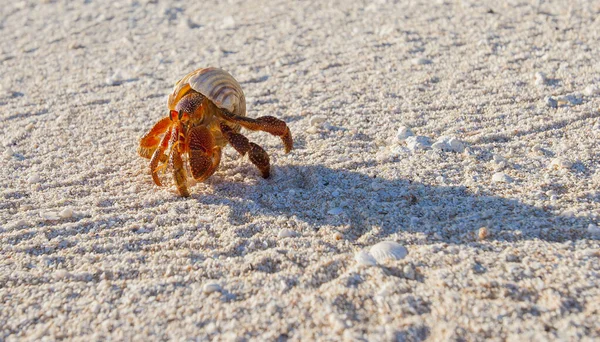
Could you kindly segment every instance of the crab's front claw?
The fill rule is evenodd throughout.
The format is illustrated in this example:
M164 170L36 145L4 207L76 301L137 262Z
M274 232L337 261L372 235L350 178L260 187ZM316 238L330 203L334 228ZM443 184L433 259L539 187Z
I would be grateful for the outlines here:
M158 121L152 128L149 132L144 135L140 140L138 148L138 154L142 157L147 158L151 158L154 152L159 146L161 140L160 135L165 133L171 126L172 122L168 116Z
M189 159L190 169L193 178L199 182L204 180L211 176L216 170L220 162L221 154L221 148L216 145L216 141L209 129L204 126L198 126L190 129L188 136Z

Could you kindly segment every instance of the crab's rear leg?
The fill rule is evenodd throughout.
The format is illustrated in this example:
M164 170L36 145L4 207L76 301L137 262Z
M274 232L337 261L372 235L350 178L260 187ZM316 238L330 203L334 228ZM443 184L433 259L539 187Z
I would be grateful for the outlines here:
M237 133L225 123L221 122L220 129L227 141L242 155L248 153L250 161L259 169L263 178L268 178L270 174L270 162L268 154L258 145L249 141L246 137L241 134Z
M220 109L222 116L226 121L238 124L245 128L256 131L263 131L279 137L281 138L284 145L285 151L287 154L293 147L293 139L290 131L285 122L274 117L270 116L263 116L255 119L242 116L236 115L224 109Z
M168 130L172 124L172 122L168 116L158 121L140 140L138 150L138 154L142 157L147 158L151 158L153 154L157 148L161 140L160 136ZM163 161L167 157L163 157Z

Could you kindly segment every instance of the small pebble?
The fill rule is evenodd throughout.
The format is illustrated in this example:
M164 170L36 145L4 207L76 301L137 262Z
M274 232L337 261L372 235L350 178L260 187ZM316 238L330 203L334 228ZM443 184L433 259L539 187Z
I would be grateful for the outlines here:
M278 234L278 238L286 238L293 237L297 234L293 231L288 229L281 229Z
M465 146L463 142L459 140L454 137L451 137L448 142L451 148L451 150L457 153L461 153L464 152L465 148Z
M314 134L318 133L318 131L317 127L312 126L310 127L305 131L310 134Z
M113 74L106 78L105 82L107 85L114 86L119 85L124 82L123 81L124 79L120 71L118 70L113 73Z
M494 154L493 157L493 161L498 164L502 162L505 162L506 160L507 159L502 156L497 154Z
M207 223L215 221L213 216L199 216L195 219L199 222Z
M196 29L201 27L201 25L200 25L191 19L191 18L187 18L184 22L185 26L186 26L190 29Z
M446 151L450 151L450 146L445 142L441 141L437 141L431 145L432 149L437 150Z
M548 96L544 98L544 102L547 107L553 108L557 108L558 106L558 101L553 98Z
M63 269L62 269L55 271L53 275L55 279L63 279L69 276L69 272Z
M375 160L379 162L384 162L390 158L390 155L389 150L385 149L381 149L381 150L377 152L375 156Z
M495 165L494 170L499 172L500 171L506 168L508 165L505 161L501 161Z
M355 254L355 260L359 265L370 266L374 266L378 263L377 262L373 256L368 252L363 250L361 250Z
M489 235L489 231L487 227L480 227L478 233L478 239L481 240L485 240Z
M587 96L591 96L595 95L600 94L600 87L599 87L595 85L589 85L583 90L583 94Z
M508 262L519 262L519 257L516 255L512 253L506 253L505 256L505 260Z
M407 139L409 137L414 135L413 131L409 128L405 126L401 126L398 130L396 136L397 140L399 141L403 141Z
M411 136L406 139L406 141L407 147L413 152L427 149L431 147L431 143L429 138L424 136Z
M412 60L412 64L415 65L423 65L432 64L432 60L425 58L416 58Z
M464 152L465 148L464 143L454 137L445 136L441 136L431 147L438 150L445 151L449 151L453 152L460 153Z
M91 306L90 311L96 314L100 312L101 308L101 305L97 302L93 302L93 304Z
M385 283L377 293L376 296L380 298L390 297L391 293L392 295L397 287L397 285L393 283Z
M335 232L333 236L334 239L338 241L343 239L343 234L340 232Z
M378 263L383 263L389 260L398 260L402 259L408 255L407 249L403 246L393 241L383 241L372 246L369 251Z
M555 158L550 162L550 166L548 166L552 169L567 169L571 168L572 164L570 161L560 158Z
M231 16L227 16L223 18L222 25L221 27L224 28L231 28L235 27L236 22L234 18Z
M542 148L540 144L536 144L531 147L530 151L534 153L538 153L542 152Z
M541 72L536 72L534 75L535 82L536 86L542 86L546 84L547 82L547 78L545 73Z
M343 209L338 207L334 208L333 208L328 211L328 214L333 215L340 215L343 211Z
M74 213L72 209L68 208L64 208L59 214L60 217L63 218L70 218L72 217Z
M81 44L77 42L72 42L69 46L69 48L73 50L80 49L84 48L85 47Z
M33 174L35 175L31 175L27 180L28 183L31 184L39 183L41 181L41 177L37 174Z
M208 284L204 284L203 289L202 288L203 293L208 294L215 292L219 292L221 291L221 287L219 284L215 283L206 283Z
M503 183L508 183L512 182L512 178L505 174L501 172L496 172L498 173L493 174L492 178L492 182Z
M377 191L378 191L385 188L385 185L377 181L373 181L372 180L371 185L372 190Z
M412 264L408 264L403 267L403 273L405 278L412 280L414 280L416 276L414 267Z
M190 256L191 253L189 249L183 249L181 250L177 250L175 253L175 254L178 258L182 258Z
M593 224L589 224L587 230L590 235L596 236L600 236L600 227L596 225Z
M7 147L4 152L4 156L7 158L9 158L13 156L14 154L14 152L12 148L11 147Z
M310 126L311 126L315 127L320 125L326 121L327 119L327 117L322 115L314 115L316 116L312 116L309 121Z

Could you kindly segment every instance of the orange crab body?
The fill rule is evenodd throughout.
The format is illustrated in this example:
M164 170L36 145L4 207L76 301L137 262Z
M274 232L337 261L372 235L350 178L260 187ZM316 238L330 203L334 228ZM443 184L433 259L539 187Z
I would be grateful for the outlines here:
M265 116L254 119L246 117L246 104L244 95L240 85L229 73L217 68L203 68L191 72L177 83L168 100L169 115L161 119L140 140L138 151L139 155L150 160L150 169L153 180L157 185L162 186L158 173L169 166L173 168L173 178L180 194L185 197L189 196L186 177L190 176L199 181L205 180L215 172L220 163L222 148L230 144L242 155L248 154L250 160L260 171L264 179L270 175L269 155L258 145L249 141L246 137L239 133L242 127L252 130L260 130L281 137L287 153L293 148L293 141L290 130L284 122L271 116Z

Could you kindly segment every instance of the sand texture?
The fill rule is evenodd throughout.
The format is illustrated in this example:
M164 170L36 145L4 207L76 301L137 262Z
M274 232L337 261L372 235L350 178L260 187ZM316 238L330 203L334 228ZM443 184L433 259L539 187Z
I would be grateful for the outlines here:
M4 1L0 10L0 341L103 340L199 340L250 341L367 340L371 341L600 340L600 5L598 1L477 0L367 1L169 1L157 0L105 1ZM178 197L169 173L162 176L167 187L152 184L148 160L137 156L138 139L167 112L166 99L176 81L195 68L217 65L233 74L245 91L249 117L271 115L287 121L296 142L292 152L285 155L280 139L263 132L243 132L270 154L274 174L267 180L231 147L225 148L219 170L207 181L190 185L191 198Z

